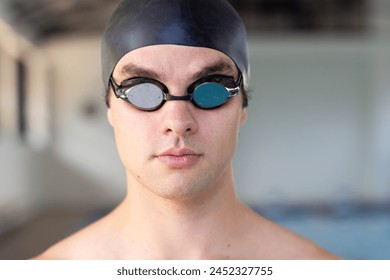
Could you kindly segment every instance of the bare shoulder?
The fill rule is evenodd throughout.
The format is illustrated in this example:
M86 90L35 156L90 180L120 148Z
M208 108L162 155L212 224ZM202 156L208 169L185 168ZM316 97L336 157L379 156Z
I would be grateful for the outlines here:
M311 241L261 216L255 214L252 220L253 224L247 240L249 241L245 246L250 249L251 255L258 259L282 259L287 260L291 259L302 260L332 260L339 259L338 257L327 251Z
M103 246L107 241L107 230L109 221L103 218L60 241L49 248L41 254L33 258L35 260L70 260L93 259L103 258Z

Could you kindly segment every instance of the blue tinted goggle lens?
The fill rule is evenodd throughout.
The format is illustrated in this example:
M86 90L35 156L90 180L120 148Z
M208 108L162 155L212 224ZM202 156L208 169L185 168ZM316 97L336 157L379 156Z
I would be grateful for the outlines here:
M228 101L228 99L234 96L239 92L241 80L241 75L237 81L237 82L228 77L220 76L210 76L202 79L194 83L189 87L188 94L184 96L174 96L169 94L166 86L158 81L145 78L134 78L124 81L121 85L117 85L113 79L110 79L110 83L117 97L123 99L137 108L137 109L145 111L153 111L158 109L163 105L165 101L172 100L185 100L190 101L197 107L203 109L211 109L219 107ZM213 80L211 82L206 80Z
M193 101L197 107L208 109L217 107L222 105L228 100L229 96L229 91L223 86L217 83L213 82L207 82L197 86L192 94Z

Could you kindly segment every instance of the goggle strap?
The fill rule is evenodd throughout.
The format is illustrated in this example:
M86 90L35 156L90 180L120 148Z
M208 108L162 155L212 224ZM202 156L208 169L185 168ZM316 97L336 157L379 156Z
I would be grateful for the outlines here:
M233 97L237 95L240 89L240 86L238 86L234 88L226 88L229 93L229 97Z
M123 93L121 94L118 93L120 88L121 88L121 85L118 85L114 80L112 77L113 76L110 76L109 81L109 83L116 97L119 98L125 99L126 97Z

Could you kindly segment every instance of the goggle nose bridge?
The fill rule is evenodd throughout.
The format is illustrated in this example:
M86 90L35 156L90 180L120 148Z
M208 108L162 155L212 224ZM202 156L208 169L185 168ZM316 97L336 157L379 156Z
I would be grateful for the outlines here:
M182 95L184 96L178 96L172 95L168 93L165 93L164 91L164 99L167 101L177 100L180 101L191 101L192 99L192 94Z

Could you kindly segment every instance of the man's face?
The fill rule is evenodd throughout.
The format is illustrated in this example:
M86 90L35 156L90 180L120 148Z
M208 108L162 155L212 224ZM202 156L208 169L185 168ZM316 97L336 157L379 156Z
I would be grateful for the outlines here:
M158 110L151 112L140 111L121 99L116 98L111 91L109 99L108 119L114 130L117 147L119 154L127 173L128 185L132 188L144 188L162 197L172 199L189 198L195 195L205 194L222 188L230 177L232 159L236 146L239 128L246 118L246 112L242 106L242 92L232 98L224 106L210 110L204 110L197 108L189 101L168 101ZM171 45L158 45L145 47L130 52L120 60L113 72L113 78L118 83L133 77L143 77L156 79L166 85L171 95L181 96L186 95L188 86L196 80L204 76L212 74L220 74L233 77L237 80L238 73L233 61L223 53L210 49Z

